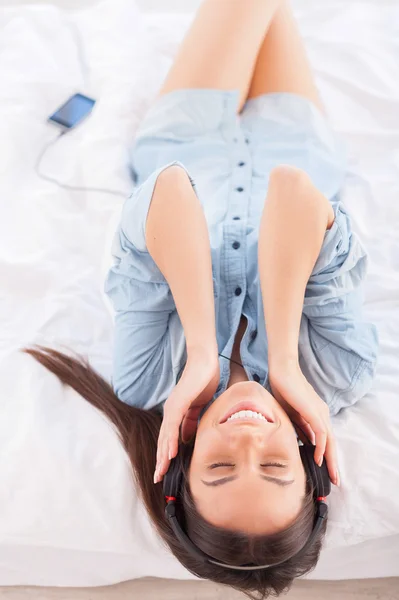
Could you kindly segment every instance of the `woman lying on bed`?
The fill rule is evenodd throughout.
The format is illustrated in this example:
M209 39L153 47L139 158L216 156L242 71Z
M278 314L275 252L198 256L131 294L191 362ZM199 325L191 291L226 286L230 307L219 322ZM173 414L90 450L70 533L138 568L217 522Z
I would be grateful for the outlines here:
M161 91L138 132L132 158L138 185L124 206L114 245L115 262L105 286L116 310L113 390L86 365L49 349L29 352L106 414L117 427L131 460L144 502L158 532L180 562L195 575L231 586L257 598L286 590L295 578L315 567L325 529L330 481L339 486L338 464L330 417L361 398L370 388L375 370L377 339L375 327L361 318L361 285L368 261L339 196L344 174L341 148L327 121L290 8L284 0L204 0Z

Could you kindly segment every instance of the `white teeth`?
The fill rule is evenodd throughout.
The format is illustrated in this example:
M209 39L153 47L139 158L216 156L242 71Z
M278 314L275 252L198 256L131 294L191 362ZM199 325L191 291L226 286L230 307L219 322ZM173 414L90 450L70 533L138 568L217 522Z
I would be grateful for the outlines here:
M235 419L245 418L245 419L249 418L258 419L262 420L267 421L267 420L264 416L257 412L250 410L242 410L237 412L230 416L227 420L228 421Z

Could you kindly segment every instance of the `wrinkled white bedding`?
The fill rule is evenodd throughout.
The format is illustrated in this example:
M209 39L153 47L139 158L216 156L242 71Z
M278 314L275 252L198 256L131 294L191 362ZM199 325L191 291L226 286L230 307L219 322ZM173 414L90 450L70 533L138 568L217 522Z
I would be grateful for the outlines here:
M67 184L109 188L128 193L131 187L128 151L139 121L167 69L189 19L179 16L143 16L131 0L107 0L92 8L69 14L50 6L4 8L0 14L0 113L0 283L0 585L39 585L84 586L107 584L143 576L192 578L158 542L134 488L128 463L114 431L105 418L18 349L33 342L70 348L87 355L106 378L110 376L112 318L102 292L103 276L109 262L109 245L123 200L106 193L69 192L38 178L33 167L42 148L58 134L46 121L47 116L72 93L79 90L98 99L93 115L75 131L62 138L46 154L41 170ZM297 14L331 120L347 141L351 162L345 197L356 228L370 252L370 268L365 293L365 312L378 325L382 352L374 390L355 407L335 418L343 483L341 490L333 490L326 548L312 579L399 576L399 412L398 389L399 324L399 8L394 1L360 2L307 0L297 3Z

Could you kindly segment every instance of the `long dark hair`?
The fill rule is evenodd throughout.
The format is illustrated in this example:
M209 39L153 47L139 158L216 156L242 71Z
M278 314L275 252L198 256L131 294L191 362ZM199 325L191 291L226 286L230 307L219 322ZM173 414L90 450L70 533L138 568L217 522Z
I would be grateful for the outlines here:
M116 428L122 443L130 459L141 496L153 523L164 542L183 566L198 577L230 586L244 593L253 600L264 600L270 595L278 595L287 591L296 577L306 574L316 566L326 526L324 524L319 536L311 548L297 558L290 558L302 548L312 529L315 511L312 488L309 482L300 513L294 523L285 530L272 535L250 535L213 526L203 519L197 510L190 491L187 473L195 441L179 446L183 471L182 507L179 515L191 540L202 550L216 559L234 565L249 563L266 564L285 560L284 564L267 570L251 571L233 571L211 564L205 564L192 557L181 547L164 516L165 503L161 483L154 485L152 477L155 469L157 441L162 419L161 413L157 409L144 410L125 404L118 400L111 387L83 358L68 356L55 350L38 346L24 350L55 375L66 385L70 386L91 404L103 412Z

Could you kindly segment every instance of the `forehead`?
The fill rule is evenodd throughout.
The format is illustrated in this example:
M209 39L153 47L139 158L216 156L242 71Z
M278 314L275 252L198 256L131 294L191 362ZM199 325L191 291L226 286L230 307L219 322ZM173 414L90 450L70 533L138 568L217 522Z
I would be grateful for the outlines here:
M304 487L296 482L291 486L283 488L261 480L253 485L247 485L237 480L220 487L208 488L200 482L200 487L193 485L192 493L196 506L202 517L212 524L219 527L244 529L248 532L270 534L289 526L301 510L304 493Z

